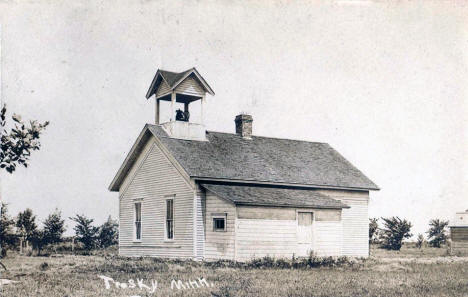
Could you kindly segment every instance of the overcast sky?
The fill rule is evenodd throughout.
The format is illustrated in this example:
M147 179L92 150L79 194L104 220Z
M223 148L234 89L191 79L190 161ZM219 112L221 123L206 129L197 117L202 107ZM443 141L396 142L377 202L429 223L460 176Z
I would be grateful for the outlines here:
M93 1L30 1L26 4L0 2L0 15L2 27L2 97L11 112L15 112L28 119L52 122L41 138L42 149L32 154L30 168L20 168L12 175L2 174L2 198L9 203L11 215L30 206L41 221L57 207L67 217L81 212L101 223L110 215L118 217L118 195L106 189L145 123L153 123L154 102L145 100L146 92L157 69L182 71L195 66L217 94L213 97L208 95L204 121L209 130L234 132L234 116L240 112L252 113L254 134L329 143L382 188L380 192L370 192L370 217L397 216L409 219L414 225L414 233L425 231L430 218L452 219L454 213L468 208L468 105L467 101L468 58L468 7L462 2L385 2L355 1L316 2L264 1L241 2L221 1L116 1L97 3ZM68 220L69 234L73 225Z

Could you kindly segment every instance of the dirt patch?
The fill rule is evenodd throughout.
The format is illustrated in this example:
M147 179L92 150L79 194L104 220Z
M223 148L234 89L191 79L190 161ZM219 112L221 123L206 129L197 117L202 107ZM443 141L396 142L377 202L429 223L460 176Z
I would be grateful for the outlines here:
M4 285L14 284L15 283L19 283L19 281L15 281L6 279L0 279L0 287Z

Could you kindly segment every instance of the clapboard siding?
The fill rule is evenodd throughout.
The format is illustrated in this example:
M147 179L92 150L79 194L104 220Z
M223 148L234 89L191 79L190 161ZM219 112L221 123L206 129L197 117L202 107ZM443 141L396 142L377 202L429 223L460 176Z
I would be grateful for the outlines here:
M156 97L158 97L166 95L170 93L171 91L171 90L168 84L163 80L158 89L156 93Z
M235 232L236 210L235 205L220 198L208 191L206 191L205 207L206 211L205 228L206 233L205 242L205 259L234 259L235 255ZM213 215L222 214L227 213L226 232L217 232L213 231Z
M296 210L293 208L271 207L244 206L237 206L237 218L242 219L260 219L283 220L296 220Z
M285 257L290 258L293 254L297 253L297 220L280 220L258 219L238 219L237 223L236 238L236 249L237 259L242 261L257 257L271 256L278 258Z
M452 248L468 248L468 242L464 242L457 241L453 242L452 243Z
M194 75L190 75L190 76L180 83L175 90L178 93L190 95L200 96L200 97L204 95L204 91L200 84L193 76Z
M201 261L204 257L205 247L205 226L206 216L205 218L206 212L206 196L204 192L199 185L197 185L196 200L196 237L195 235L196 241L196 258Z
M315 239L314 250L315 254L319 256L342 256L342 244L343 235L342 225L341 221L325 221L314 221L314 228L315 226L314 233Z
M120 221L119 254L126 256L155 256L177 258L188 258L194 256L194 242L193 237L194 225L193 212L195 191L168 159L153 139L148 142L126 178L121 188L120 197ZM174 196L174 240L165 242L165 200L170 196ZM134 204L136 200L141 201L142 205L142 237L140 242L133 242L134 212Z
M468 255L468 226L466 227L450 227L451 245L451 253L457 255Z
M468 257L468 242L452 242L451 245L451 253L455 255L459 255L463 256L467 255Z
M369 191L350 191L328 190L321 190L321 192L343 202L349 206L350 208L342 210L342 227L343 237L342 254L348 256L353 256L366 257L369 255L368 234L369 223L368 216Z
M314 217L320 217L321 221L314 221L312 225L313 231L313 249L316 254L322 256L340 256L342 252L342 225L340 219L339 221L341 210L329 210L303 209L279 207L274 208L268 207L240 206L238 209L238 214L236 234L236 251L237 259L242 261L257 257L270 256L278 258L291 258L293 254L298 255L297 233L298 229L296 213L297 211L314 213Z
M457 241L464 242L468 243L468 226L466 227L451 227L451 231L450 232L452 241L457 242Z

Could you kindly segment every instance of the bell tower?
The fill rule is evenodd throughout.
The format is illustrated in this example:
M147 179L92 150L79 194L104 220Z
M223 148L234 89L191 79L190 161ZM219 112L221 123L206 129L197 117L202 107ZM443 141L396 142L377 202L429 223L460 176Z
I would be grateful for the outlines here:
M147 100L154 95L155 101L155 124L161 126L167 132L170 137L191 140L198 140L202 141L206 140L205 134L206 130L204 126L204 112L203 112L206 95L207 93L214 96L214 92L208 84L195 68L178 73L158 69L146 95ZM200 123L195 123L190 121L190 103L200 100ZM160 115L161 111L160 107L161 101L170 104L170 117L168 122L160 123ZM176 109L176 103L183 103L185 110Z

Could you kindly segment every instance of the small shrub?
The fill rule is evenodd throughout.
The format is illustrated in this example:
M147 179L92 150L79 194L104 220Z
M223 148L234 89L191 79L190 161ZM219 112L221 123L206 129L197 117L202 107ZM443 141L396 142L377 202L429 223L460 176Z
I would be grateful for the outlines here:
M255 258L248 262L247 265L248 268L270 268L274 266L275 264L275 259L269 256L266 256L262 258Z
M401 248L403 239L412 237L412 235L410 232L412 225L410 222L404 219L403 220L398 217L393 217L389 218L382 218L384 224L384 228L382 229L381 238L383 245L384 249L395 250L400 250Z
M289 262L286 260L282 258L276 260L275 265L278 268L283 269L287 269L291 268L291 262Z

